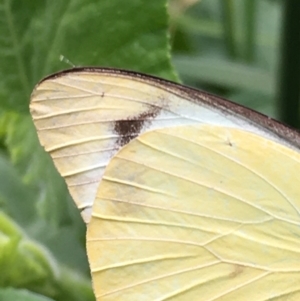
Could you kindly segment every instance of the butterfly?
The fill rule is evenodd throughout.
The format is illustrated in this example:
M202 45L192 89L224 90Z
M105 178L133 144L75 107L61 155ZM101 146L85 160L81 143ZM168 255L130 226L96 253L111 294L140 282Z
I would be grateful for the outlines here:
M300 244L300 186L295 182L300 173L300 133L277 121L247 108L204 92L162 79L134 72L107 68L76 68L52 75L39 82L32 94L30 108L41 144L51 156L57 169L66 181L69 190L87 225L87 249L96 299L108 301L115 300L215 300L219 301L236 300L300 300L300 266L299 262Z

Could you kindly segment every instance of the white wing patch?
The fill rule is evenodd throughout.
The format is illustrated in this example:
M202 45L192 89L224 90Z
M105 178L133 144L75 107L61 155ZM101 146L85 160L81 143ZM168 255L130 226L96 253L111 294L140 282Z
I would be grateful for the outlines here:
M269 132L253 124L248 120L224 112L199 101L195 102L186 95L180 93L175 89L167 88L154 81L134 77L124 74L115 74L106 70L101 72L92 72L84 71L64 74L44 80L35 89L32 95L30 109L38 134L41 143L51 155L58 170L65 179L72 197L80 210L86 223L90 221L90 214L100 180L109 161L123 145L144 132L161 128L202 123L243 129L269 138L273 140L281 142L281 139ZM203 95L204 100L208 96Z

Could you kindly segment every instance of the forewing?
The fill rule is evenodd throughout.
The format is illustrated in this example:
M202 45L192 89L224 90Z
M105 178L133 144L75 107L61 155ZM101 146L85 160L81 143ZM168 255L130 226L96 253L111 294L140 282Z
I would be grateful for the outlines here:
M244 129L283 143L298 145L298 134L292 131L278 123L250 110L200 91L152 77L135 73L111 69L91 68L66 71L49 77L42 81L34 90L31 99L30 109L38 134L41 143L51 155L58 170L65 179L72 197L79 208L85 221L89 222L92 205L105 168L112 157L121 147L143 132L155 129L180 125L204 123Z

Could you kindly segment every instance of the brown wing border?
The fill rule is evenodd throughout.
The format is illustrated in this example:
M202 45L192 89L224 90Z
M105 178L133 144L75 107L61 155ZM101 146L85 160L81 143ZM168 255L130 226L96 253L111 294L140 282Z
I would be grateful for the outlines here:
M61 77L73 73L82 73L89 72L106 74L110 76L121 76L133 79L134 80L146 83L151 84L178 96L183 96L190 101L203 104L207 106L212 107L221 111L225 114L231 115L243 119L263 130L266 130L272 134L285 141L292 146L300 150L300 132L272 118L236 103L218 96L190 87L157 77L134 71L130 71L121 69L102 67L79 67L75 68L64 70L45 77L38 85L47 80Z

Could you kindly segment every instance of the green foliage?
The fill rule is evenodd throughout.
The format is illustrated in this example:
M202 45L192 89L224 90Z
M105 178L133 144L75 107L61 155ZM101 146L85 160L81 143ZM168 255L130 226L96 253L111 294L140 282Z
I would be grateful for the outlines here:
M276 92L281 14L281 3L265 0L261 1L253 0L203 0L190 7L182 14L173 19L176 29L173 41L173 62L185 83L216 93L221 94L230 99L259 110L274 117L276 110ZM255 101L249 102L249 95L253 96ZM182 42L187 46L182 52Z
M43 77L51 73L71 67L69 61L76 66L104 66L124 68L144 72L179 81L170 61L170 49L173 44L172 60L184 82L213 91L268 113L273 113L276 77L277 48L280 19L280 3L272 1L241 0L227 1L227 6L223 8L221 0L205 0L199 1L173 0L169 3L170 21L167 12L167 1L157 0L148 1L140 0L123 1L119 0L90 0L48 1L2 0L0 6L0 227L0 300L28 300L32 301L63 300L93 300L85 249L85 227L67 191L65 184L55 169L49 157L40 146L28 110L30 94L36 83ZM171 43L168 37L168 29L171 34Z
M2 272L0 276L0 287L4 287L12 285L16 287L27 287L36 291L41 290L41 286L45 286L42 290L52 294L53 289L53 283L57 281L59 271L56 262L44 247L27 238L25 233L6 215L2 212L0 212L0 247L1 251L0 256L0 266Z
M52 301L54 300L41 295L25 290L19 289L15 289L9 288L11 289L0 289L0 300L7 301L11 300L18 301Z

